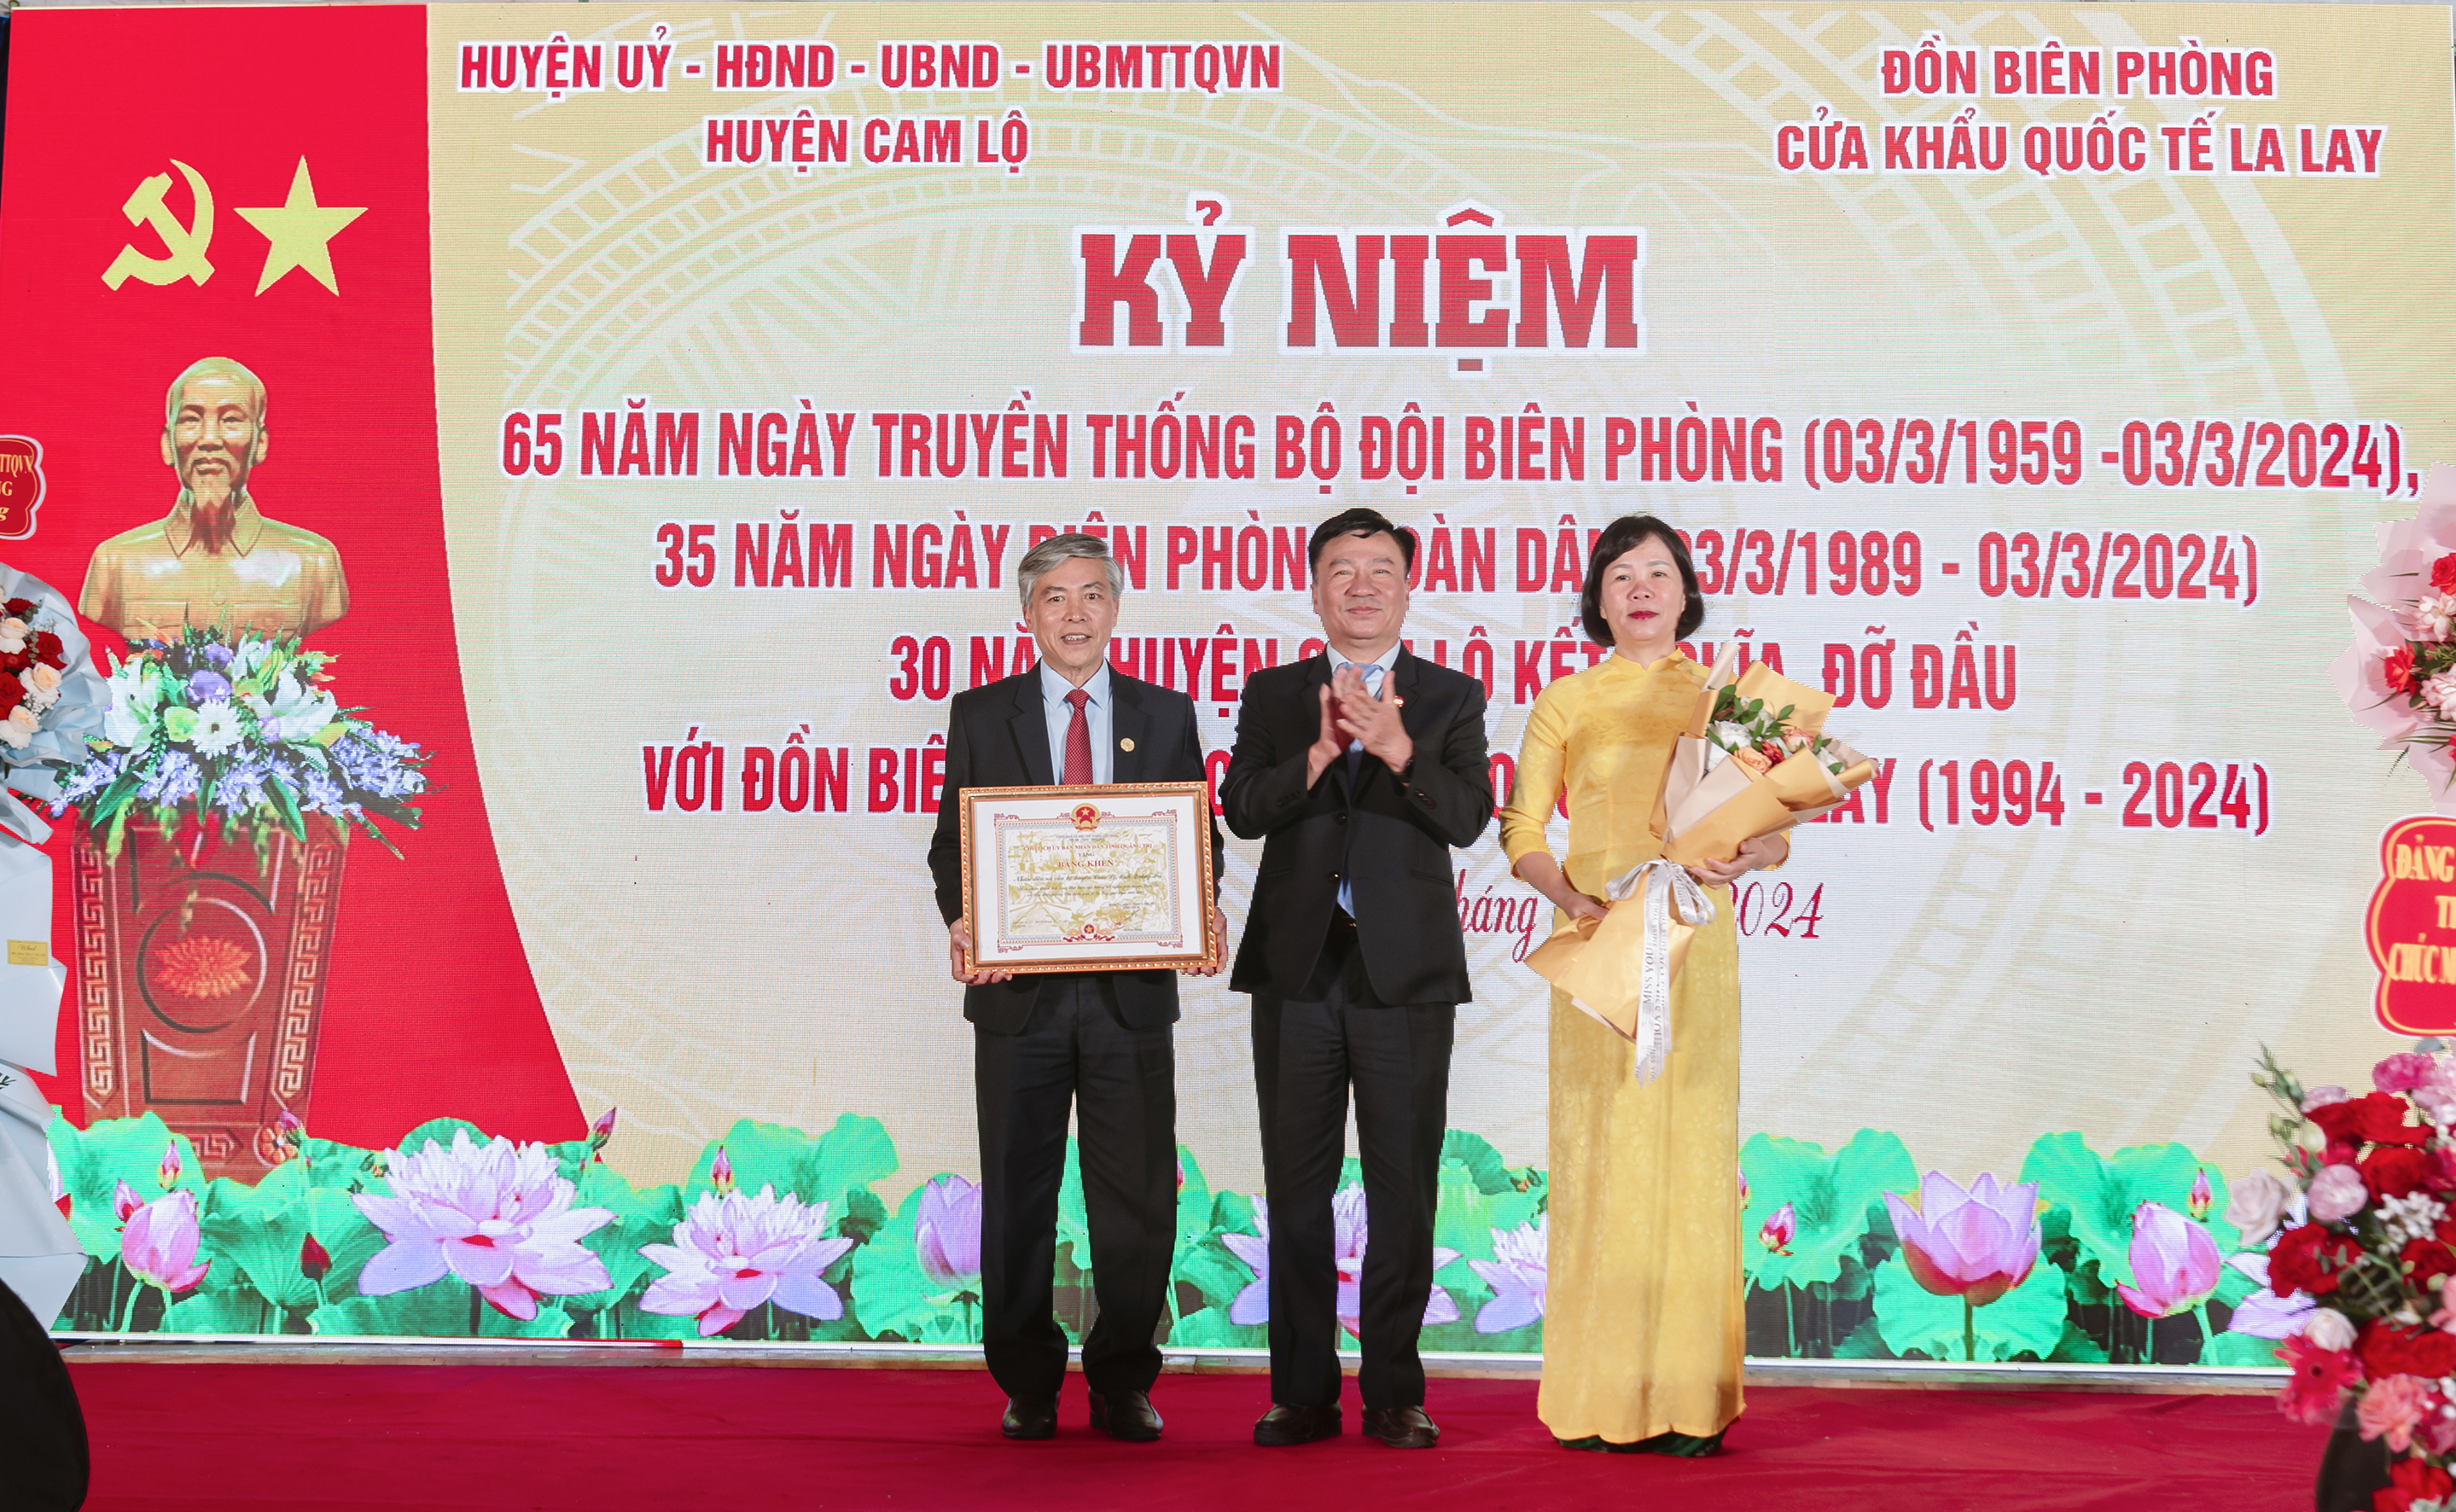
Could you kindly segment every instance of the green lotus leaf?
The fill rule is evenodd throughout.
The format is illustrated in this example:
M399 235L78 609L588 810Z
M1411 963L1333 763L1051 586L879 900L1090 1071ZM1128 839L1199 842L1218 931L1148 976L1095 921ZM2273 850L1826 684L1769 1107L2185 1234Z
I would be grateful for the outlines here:
M1492 1230L1511 1231L1534 1218L1537 1199L1532 1193L1518 1191L1504 1176L1497 1192L1485 1186L1467 1163L1445 1158L1439 1173L1439 1195L1434 1241L1437 1246L1458 1251L1463 1258L1452 1263L1456 1272L1471 1279L1474 1276L1463 1260L1493 1258ZM1443 1279L1452 1278L1446 1268Z
M845 1114L808 1148L794 1184L808 1201L828 1201L831 1219L845 1216L849 1195L854 1189L871 1187L895 1174L901 1163L884 1123L875 1118Z
M303 1169L294 1162L274 1168L255 1188L225 1178L213 1181L200 1221L201 1252L215 1260L207 1283L235 1284L240 1278L266 1301L283 1310L309 1309L324 1301L316 1279L306 1275L300 1262L311 1229Z
M574 1206L603 1208L614 1214L613 1219L579 1240L598 1255L607 1269L610 1284L604 1289L565 1298L565 1307L574 1312L601 1312L641 1290L663 1271L640 1251L643 1245L672 1243L672 1231L685 1213L679 1187L665 1184L635 1193L626 1179L603 1164L591 1163L582 1166Z
M86 1253L108 1263L118 1259L121 1223L113 1202L118 1182L125 1179L140 1201L153 1201L167 1194L159 1179L164 1152L175 1144L180 1155L180 1170L172 1187L194 1192L201 1207L207 1195L206 1179L193 1145L186 1136L174 1134L157 1115L150 1112L137 1118L98 1121L81 1131L56 1115L49 1128L49 1138L60 1170L61 1187L71 1199L69 1223Z
M2084 1261L2094 1262L2101 1285L2131 1284L2135 1278L2128 1259L2135 1214L2141 1203L2155 1201L2187 1216L2194 1179L2205 1173L2213 1195L2208 1217L2200 1221L2223 1255L2240 1247L2240 1233L2221 1216L2228 1200L2223 1175L2179 1143L2128 1147L2101 1159L2077 1132L2040 1136L2025 1158L2018 1180L2038 1182L2040 1200L2064 1213L2069 1234Z
M2055 1362L2090 1363L2106 1363L2109 1358L2107 1350L2068 1318L2061 1337L2048 1359Z
M473 1145L482 1147L490 1143L490 1137L475 1124L460 1118L439 1117L422 1123L410 1130L391 1148L404 1154L419 1154L431 1141L443 1150L452 1149L456 1134L465 1133Z
M1874 1280L1875 1318L1883 1342L1898 1356L1955 1361L1965 1361L1965 1311L1962 1298L1932 1295L1917 1284L1897 1254L1877 1266ZM2054 1353L2064 1335L2067 1313L2063 1273L2050 1264L2036 1264L2024 1282L1990 1304L1976 1308L1972 1318L1978 1362L2010 1360L2024 1356L2040 1360Z
M1479 1191L1489 1195L1517 1190L1510 1174L1497 1149L1480 1135L1462 1130L1450 1130L1445 1133L1441 1153L1443 1165L1456 1161L1467 1168Z
M914 1236L920 1203L929 1183L924 1182L906 1195L895 1215L853 1253L849 1289L851 1311L871 1338L892 1335L908 1342L979 1342L979 1299L976 1292L948 1293L921 1268Z
M308 1316L313 1333L321 1336L413 1338L463 1338L470 1337L472 1290L465 1284L450 1277L423 1287L380 1297L355 1296L321 1306ZM514 1319L481 1302L477 1308L479 1326L476 1338L557 1338L567 1337L573 1320L555 1298L540 1298L537 1318L527 1320Z
M2207 1367L2244 1367L2280 1368L2281 1362L2276 1355L2282 1341L2231 1332L2215 1334L2205 1346L2197 1363Z
M1920 1176L1902 1141L1894 1134L1862 1129L1830 1157L1818 1144L1755 1134L1741 1148L1740 1164L1749 1183L1749 1199L1743 1215L1743 1268L1750 1282L1763 1289L1835 1282L1841 1278L1843 1258L1852 1256L1873 1223L1884 1223L1882 1198L1885 1192L1915 1192ZM1788 1203L1795 1230L1784 1255L1768 1248L1758 1237L1764 1225Z
M1261 1348L1267 1346L1267 1325L1240 1326L1229 1321L1226 1306L1215 1305L1203 1308L1180 1318L1171 1329L1167 1342L1172 1348L1188 1349L1218 1348Z
M1056 1226L1057 1246L1061 1254L1071 1249L1073 1264L1083 1273L1087 1281L1093 1269L1086 1210L1081 1178L1077 1141L1070 1136L1067 1143Z
M1179 1253L1208 1237L1213 1205L1212 1194L1198 1162L1191 1150L1180 1144L1176 1152L1178 1175L1176 1208L1177 1247Z
M596 1316L596 1334L601 1338L639 1339L700 1339L696 1317L645 1313L639 1308L637 1297L627 1297L614 1307Z
M260 1335L280 1333L284 1315L274 1309L252 1286L240 1285L221 1290L201 1290L173 1301L164 1315L160 1332L167 1334L212 1335Z
M310 1191L306 1196L308 1228L329 1256L331 1267L322 1280L322 1296L327 1301L355 1295L359 1272L388 1243L380 1231L361 1213L347 1191L318 1189Z

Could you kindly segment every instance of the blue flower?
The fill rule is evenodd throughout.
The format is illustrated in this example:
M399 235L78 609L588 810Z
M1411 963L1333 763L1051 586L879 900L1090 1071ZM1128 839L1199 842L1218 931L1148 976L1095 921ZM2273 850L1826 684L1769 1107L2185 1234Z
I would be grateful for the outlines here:
M200 668L192 674L186 685L187 696L192 704L198 705L228 699L233 686L227 678L213 670Z
M204 659L216 666L227 667L233 659L233 652L228 646L218 644L211 644L202 648L201 654Z

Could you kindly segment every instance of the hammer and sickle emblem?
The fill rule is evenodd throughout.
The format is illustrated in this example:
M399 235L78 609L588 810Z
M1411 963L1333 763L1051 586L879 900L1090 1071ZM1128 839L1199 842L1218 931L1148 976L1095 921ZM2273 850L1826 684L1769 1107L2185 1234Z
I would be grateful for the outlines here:
M213 235L215 210L211 190L201 175L187 164L173 158L172 163L185 178L194 199L194 226L182 225L167 207L164 197L173 180L168 173L144 177L121 209L131 225L151 225L170 255L159 258L143 255L132 245L125 245L102 276L107 287L116 291L130 276L149 285L164 286L187 277L201 287L215 271L204 255Z

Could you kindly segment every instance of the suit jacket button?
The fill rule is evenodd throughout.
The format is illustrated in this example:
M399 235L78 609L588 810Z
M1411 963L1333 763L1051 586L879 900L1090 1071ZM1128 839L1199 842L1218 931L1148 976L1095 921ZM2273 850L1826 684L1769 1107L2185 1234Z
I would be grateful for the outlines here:
M1336 884L1340 879L1340 873L1334 870L1327 873L1327 879Z
M1336 815L1336 822L1341 824L1346 824L1348 816L1343 810Z

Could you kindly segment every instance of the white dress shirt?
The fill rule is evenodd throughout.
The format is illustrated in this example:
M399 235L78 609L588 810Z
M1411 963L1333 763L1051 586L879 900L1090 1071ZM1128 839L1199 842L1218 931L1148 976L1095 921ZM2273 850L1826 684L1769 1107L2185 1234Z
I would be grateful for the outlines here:
M1113 780L1114 760L1110 670L1105 662L1081 687L1089 696L1084 711L1089 731L1094 783L1106 785ZM1074 708L1066 699L1076 687L1044 661L1038 664L1051 752L1053 781L1063 783L1066 773L1066 746Z

